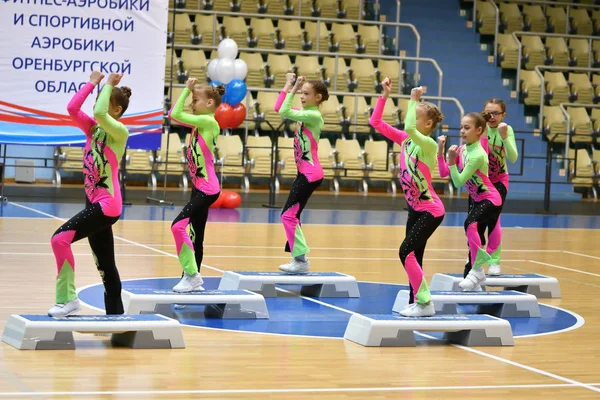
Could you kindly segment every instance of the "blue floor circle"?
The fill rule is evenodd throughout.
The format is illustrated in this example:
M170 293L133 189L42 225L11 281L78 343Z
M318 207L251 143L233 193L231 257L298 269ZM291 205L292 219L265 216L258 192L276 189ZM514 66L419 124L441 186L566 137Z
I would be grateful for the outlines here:
M290 294L283 293L279 298L265 298L269 314L269 319L258 319L242 320L206 318L202 314L203 306L189 306L175 312L175 316L182 324L196 327L273 334L297 335L313 337L342 338L352 312L363 314L390 314L397 294L399 290L409 288L405 285L367 282L358 282L361 298L319 298L309 299ZM511 325L515 337L542 335L574 329L583 324L583 318L571 312L540 303L541 318L507 318ZM148 278L123 281L123 288L138 288L171 289L181 278ZM81 301L94 308L104 311L104 290L101 283L80 289L79 296ZM208 291L217 289L220 281L219 277L206 277L204 286ZM300 286L280 286L291 292L299 294ZM458 310L469 311L466 307Z

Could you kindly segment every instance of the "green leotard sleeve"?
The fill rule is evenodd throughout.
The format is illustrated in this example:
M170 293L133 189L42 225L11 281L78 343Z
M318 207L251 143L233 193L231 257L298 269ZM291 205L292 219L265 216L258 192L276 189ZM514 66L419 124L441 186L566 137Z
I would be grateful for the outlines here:
M170 118L176 121L191 127L197 127L205 130L209 130L214 127L215 119L211 114L206 114L196 115L183 112L184 105L187 98L191 92L188 88L185 88L178 99L176 103L169 114Z
M292 110L291 107L293 101L294 95L293 93L288 93L279 111L279 114L288 119L305 123L311 124L317 127L322 119L320 112L317 110Z
M113 86L106 84L103 88L97 101L94 110L94 117L98 123L112 139L116 142L124 145L126 143L129 134L127 128L120 122L111 117L108 112L110 100L113 88Z
M483 156L479 155L474 158L468 160L467 164L464 168L462 172L459 172L456 164L450 166L450 171L451 177L453 182L456 187L460 187L464 185L476 172L480 168L484 162Z
M512 127L508 125L508 136L506 140L502 140L506 151L508 160L512 163L516 162L518 158L518 152L516 144L514 132Z
M423 149L424 153L427 154L437 153L437 144L433 139L418 132L416 128L416 109L418 102L411 99L408 104L408 108L407 113L405 119L405 130L409 137L418 145Z

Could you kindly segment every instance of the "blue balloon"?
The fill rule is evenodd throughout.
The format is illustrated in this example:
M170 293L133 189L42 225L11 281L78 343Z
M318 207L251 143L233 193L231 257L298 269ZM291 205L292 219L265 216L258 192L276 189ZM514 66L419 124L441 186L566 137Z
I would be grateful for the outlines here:
M246 83L242 80L236 79L227 84L225 93L223 101L232 106L235 106L241 102L245 97L247 92L247 88Z

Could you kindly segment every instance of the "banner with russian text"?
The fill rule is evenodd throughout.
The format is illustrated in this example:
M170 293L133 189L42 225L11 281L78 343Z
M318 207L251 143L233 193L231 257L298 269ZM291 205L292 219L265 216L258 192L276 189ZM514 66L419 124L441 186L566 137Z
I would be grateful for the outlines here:
M97 94L111 72L125 74L119 85L131 87L132 93L128 110L120 120L129 128L130 136L127 147L152 150L160 147L164 96L164 78L167 30L168 0L0 0L0 143L50 145L85 144L85 134L76 127L66 111L67 104L76 92L87 82L92 71L98 70L106 75L105 79L84 104L82 110L92 116Z

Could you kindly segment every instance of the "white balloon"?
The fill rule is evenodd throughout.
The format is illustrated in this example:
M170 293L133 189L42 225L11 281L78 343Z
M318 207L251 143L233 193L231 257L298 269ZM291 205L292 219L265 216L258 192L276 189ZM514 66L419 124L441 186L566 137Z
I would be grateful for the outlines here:
M238 59L234 60L234 66L235 70L234 79L244 80L245 79L247 75L248 69L247 65L245 61L241 59Z
M235 71L234 62L230 59L219 59L218 68L218 76L217 80L224 84L226 84L233 80L235 75Z
M219 59L214 59L209 62L208 67L207 76L212 80L218 80L217 75L218 77L218 69Z
M238 47L236 43L233 39L227 38L219 42L218 49L218 55L219 59L228 59L233 60L237 57L238 51Z

